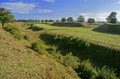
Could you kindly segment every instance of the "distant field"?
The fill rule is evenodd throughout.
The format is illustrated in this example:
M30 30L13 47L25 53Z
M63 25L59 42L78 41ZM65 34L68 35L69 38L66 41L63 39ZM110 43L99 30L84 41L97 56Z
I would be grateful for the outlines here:
M92 30L95 29L97 26L91 28L77 27L64 27L52 26L45 24L37 24L35 25L45 29L47 30L45 32L50 34L50 33L54 34L67 36L71 36L82 39L87 40L87 41L92 43L101 45L107 47L118 50L120 50L120 34L115 35L117 34L113 34L98 32Z

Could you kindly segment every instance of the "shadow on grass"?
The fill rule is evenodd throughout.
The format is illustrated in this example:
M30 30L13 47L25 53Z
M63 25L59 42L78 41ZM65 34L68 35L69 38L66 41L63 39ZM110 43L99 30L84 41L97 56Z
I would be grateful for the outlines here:
M97 27L98 28L93 29L93 31L105 33L111 34L120 35L120 24L104 24Z
M89 44L89 47L84 46L84 44L86 44L85 42L83 45L83 41L85 40L79 40L79 43L76 39L72 39L72 41L70 37L64 37L55 35L47 34L41 34L40 37L40 39L44 41L47 44L53 46L57 46L57 51L60 51L62 55L65 55L71 52L74 53L72 54L78 57L82 60L84 60L88 59L96 65L96 66L101 67L105 65L106 65L113 68L117 69L117 73L120 73L119 68L120 70L119 64L120 66L120 51L119 51L112 49L102 46L97 45L92 43ZM59 38L56 39L56 37L60 37Z
M27 28L30 29L33 31L41 31L45 29L37 26L32 26Z
M61 22L59 23L54 23L50 25L53 26L60 26L73 27L80 27L81 26L80 23L75 23L73 22L69 23L67 22L63 23L65 22Z

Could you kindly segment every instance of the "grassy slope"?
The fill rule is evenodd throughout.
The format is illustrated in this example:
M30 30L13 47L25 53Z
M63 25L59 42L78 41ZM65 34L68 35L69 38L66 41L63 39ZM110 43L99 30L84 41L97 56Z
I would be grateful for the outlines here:
M111 34L96 32L92 30L95 28L89 28L75 27L57 27L44 24L36 24L36 26L38 26L42 28L45 28L46 29L46 33L54 33L59 35L72 36L82 39L84 39L88 41L89 42L90 42L104 46L118 50L120 50L120 35Z
M5 31L0 27L0 79L79 79L76 74L71 68L67 67L64 66L54 60L51 55L45 56L47 55L40 55L36 52L26 47L26 46L30 46L30 43L24 40L19 40L15 39L12 35ZM20 26L22 25L17 23L16 26L17 27L25 34L29 36L32 41L36 41L40 38L38 38L39 34L38 32L34 33L31 31L26 31L25 28L21 27Z

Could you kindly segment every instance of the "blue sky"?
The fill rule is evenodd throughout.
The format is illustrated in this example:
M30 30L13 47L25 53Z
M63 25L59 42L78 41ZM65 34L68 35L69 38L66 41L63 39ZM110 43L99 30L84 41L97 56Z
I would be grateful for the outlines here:
M62 18L63 17L67 17L65 18L72 16L75 20L79 15L83 15L87 21L88 18L93 18L97 20L98 21L105 21L105 19L110 13L111 12L115 11L116 13L117 11L117 15L119 22L120 20L120 0L0 0L0 7L4 7L11 11L13 15L14 15L16 19L54 19L54 20L58 19L58 20Z

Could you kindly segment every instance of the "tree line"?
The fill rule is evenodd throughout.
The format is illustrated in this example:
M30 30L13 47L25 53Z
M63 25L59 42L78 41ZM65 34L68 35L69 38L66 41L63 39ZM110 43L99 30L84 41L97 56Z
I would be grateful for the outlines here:
M47 20L40 20L34 19L36 20L30 19L29 20L21 19L15 20L14 17L10 11L4 8L0 8L0 22L2 25L3 27L5 23L10 22L16 21L17 22L74 22L73 17L63 18L62 17L60 21L58 20L55 21L51 19L49 20L45 19ZM110 14L106 19L108 23L117 23L118 21L116 17L117 13L115 12L111 12ZM78 22L85 22L85 19L83 15L79 15L81 16L78 16L77 21ZM95 19L93 18L88 18L87 22L90 23L95 23Z

